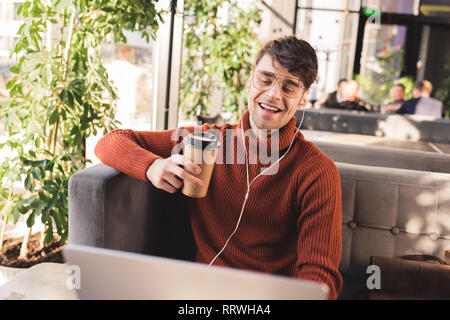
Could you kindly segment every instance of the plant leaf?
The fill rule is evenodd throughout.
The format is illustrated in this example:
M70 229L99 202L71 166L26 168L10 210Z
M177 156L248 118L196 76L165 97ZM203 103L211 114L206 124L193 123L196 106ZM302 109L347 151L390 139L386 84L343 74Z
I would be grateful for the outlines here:
M41 176L40 172L38 170L34 169L32 169L31 172L33 176L36 180L41 180L42 177Z
M32 191L32 180L31 175L27 175L27 176L24 183L25 189L29 191Z
M57 109L55 109L50 116L49 121L49 125L51 125L55 123L56 123L59 118L59 110Z
M65 89L63 89L60 94L60 97L61 101L65 102L66 98L67 100L68 95L68 91Z
M36 216L35 211L32 211L28 217L26 223L28 228L31 228L35 223L35 218Z

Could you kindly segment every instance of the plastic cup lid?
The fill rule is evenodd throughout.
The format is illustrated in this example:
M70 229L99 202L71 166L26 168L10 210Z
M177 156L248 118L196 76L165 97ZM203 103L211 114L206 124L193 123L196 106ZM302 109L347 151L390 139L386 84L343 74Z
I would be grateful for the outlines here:
M195 132L190 134L183 139L183 142L196 149L202 149L202 150L206 149L208 150L217 149L220 147L220 143L215 135L204 132Z

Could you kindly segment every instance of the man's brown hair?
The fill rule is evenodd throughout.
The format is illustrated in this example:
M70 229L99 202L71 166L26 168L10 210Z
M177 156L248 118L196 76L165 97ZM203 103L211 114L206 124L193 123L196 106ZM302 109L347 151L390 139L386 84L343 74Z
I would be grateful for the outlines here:
M258 51L253 68L254 68L265 55L269 55L278 62L282 66L288 70L288 72L299 77L306 89L308 89L316 79L318 70L318 64L316 52L309 43L294 36L285 36L268 42Z
M402 88L403 90L404 92L405 90L405 86L403 84L399 83L394 83L394 87L397 86Z

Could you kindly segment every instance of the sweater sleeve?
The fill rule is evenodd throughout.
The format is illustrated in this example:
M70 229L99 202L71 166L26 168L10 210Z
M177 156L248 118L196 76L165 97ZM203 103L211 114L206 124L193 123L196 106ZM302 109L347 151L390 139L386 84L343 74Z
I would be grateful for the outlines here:
M95 155L104 163L128 175L141 180L148 181L146 173L151 164L157 159L163 158L167 158L181 150L181 142L183 137L194 130L193 126L186 128L181 128L163 131L143 131L123 130L119 129L111 132L100 139L95 148Z
M332 161L327 157L317 157L318 161L313 161L309 169L310 174L302 193L301 204L301 210L297 226L299 236L297 246L297 265L298 269L297 278L315 281L328 285L329 289L328 299L337 299L342 286L342 277L338 271L342 248L342 210L340 176L338 170Z

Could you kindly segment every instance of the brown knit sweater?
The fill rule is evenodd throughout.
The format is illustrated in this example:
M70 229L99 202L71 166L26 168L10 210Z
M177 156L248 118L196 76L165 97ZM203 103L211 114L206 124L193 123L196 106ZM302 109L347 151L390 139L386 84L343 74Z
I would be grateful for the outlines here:
M329 299L336 299L342 286L342 278L338 271L342 242L341 233L342 213L340 180L338 170L332 161L298 133L290 151L278 164L276 174L259 176L251 186L248 200L238 229L221 255L215 260L214 265L226 266L311 280L327 284L330 288ZM242 156L241 121L238 125L202 125L201 131L213 129L224 137L231 132L236 133L234 138L221 140L223 146L213 171L207 196L199 199L189 198L190 221L197 247L197 262L209 263L221 249L236 226L247 189L246 166ZM102 138L96 146L95 153L101 161L128 175L147 181L146 172L155 159L169 157L184 135L193 131L193 127L155 132L140 132L129 130L116 130ZM295 117L279 131L279 156L285 153L295 133ZM267 165L249 164L250 182ZM244 133L249 129L249 114L247 110L242 119ZM233 149L236 164L227 164L226 154ZM256 139L246 133L247 149ZM267 141L270 156L270 137Z

